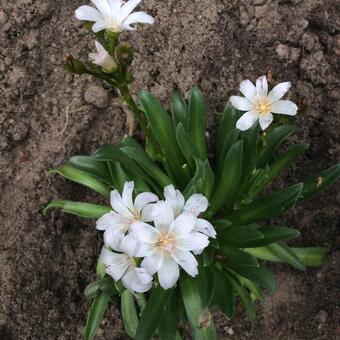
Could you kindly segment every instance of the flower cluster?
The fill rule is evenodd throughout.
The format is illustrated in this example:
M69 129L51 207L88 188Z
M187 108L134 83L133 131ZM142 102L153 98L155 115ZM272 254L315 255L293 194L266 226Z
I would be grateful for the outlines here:
M216 232L210 222L198 216L208 209L208 199L200 194L194 194L186 202L183 195L171 185L164 188L164 200L159 200L155 194L146 192L137 195L133 202L134 182L126 182L122 194L115 190L111 192L110 201L113 210L100 218L97 222L97 229L104 231L104 246L100 257L106 266L106 272L116 281L121 280L124 286L131 291L140 292L148 291L152 286L153 275L157 273L159 284L165 289L173 287L179 278L180 267L194 278L198 273L198 263L194 255L200 254L209 244L209 238L216 238Z

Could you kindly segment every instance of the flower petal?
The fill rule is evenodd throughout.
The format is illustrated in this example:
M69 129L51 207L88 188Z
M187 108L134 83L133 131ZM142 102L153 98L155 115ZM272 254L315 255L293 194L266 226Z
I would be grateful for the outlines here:
M197 219L197 221L194 227L194 230L202 233L212 238L216 238L216 234L217 234L214 228L210 222L204 219Z
M185 251L189 251L206 248L209 244L209 241L207 236L201 233L197 232L190 232L192 233L182 235L175 238L175 246L178 250Z
M124 3L122 7L121 8L121 12L125 14L126 16L130 14L138 5L142 0L129 0L128 2Z
M179 267L177 263L170 255L165 255L164 258L162 265L159 270L158 273L158 277L160 285L165 289L168 289L173 287L176 283L179 277Z
M284 96L291 86L291 82L282 82L284 83L280 83L273 88L268 95L268 99L272 102L274 102L280 99Z
M255 85L249 80L245 80L241 82L240 86L240 90L243 95L249 100L252 101L255 96L256 96L257 92Z
M256 112L252 111L248 111L239 118L236 124L237 129L241 130L242 131L248 130L250 128L255 124L258 119L258 115Z
M174 220L174 214L173 210L171 206L168 202L164 201L159 201L155 207L155 211L154 222L156 228L162 233L166 233L169 229Z
M106 24L102 21L98 21L100 22L96 22L92 27L92 31L95 33L97 33L107 28Z
M107 1L108 0L91 0L91 1L97 8L102 14L103 16L107 17L111 15L111 9Z
M111 9L111 12L114 13L118 12L120 10L122 3L122 1L120 0L108 0L108 3Z
M263 97L268 95L268 84L266 76L260 76L256 81L256 86L257 94L259 97Z
M273 113L289 115L293 116L296 115L298 108L296 104L291 101L287 100L279 100L272 103L271 110Z
M134 217L130 210L127 207L123 201L123 200L121 196L117 190L113 190L110 195L110 202L113 209L115 211L119 214L131 219Z
M120 223L122 219L121 220L121 216L112 211L110 212L105 214L99 218L96 222L96 229L101 230L105 230L109 227L113 227L117 225L117 223Z
M259 118L259 122L262 130L264 130L272 123L273 119L273 115L270 113L266 114L262 114Z
M133 234L137 237L140 242L143 242L149 244L156 244L160 237L160 234L158 230L150 225L143 222L136 222L132 224L131 228L130 228Z
M137 254L139 244L136 236L132 234L129 234L125 236L120 243L120 250L127 254L131 257L135 256L136 252Z
M129 181L125 182L122 194L122 200L125 206L132 212L134 211L133 199L132 198L134 187L134 182L132 181Z
M130 261L128 256L124 254L119 254L111 252L106 248L104 247L101 253L100 257L106 266L107 266L106 271L110 276L112 276L115 281L117 281L121 279L121 278L129 267L130 265Z
M170 230L170 234L174 237L175 237L190 233L193 229L196 223L197 219L197 218L194 214L186 212L183 213L177 217L171 226Z
M231 96L230 99L231 104L237 109L241 111L247 111L251 110L252 106L252 104L247 98L239 96Z
M155 209L157 209L157 203L153 203L155 204L147 204L143 209L141 213L141 221L144 222L150 222L154 220L155 214Z
M149 274L152 275L156 273L159 270L163 263L164 254L162 250L158 248L154 248L154 250L148 256L144 258L141 264L141 267L146 269Z
M137 12L130 14L122 23L122 25L127 26L137 23L153 24L155 23L155 19L151 16L148 14L144 12Z
M190 252L186 251L178 251L178 250L174 252L174 258L176 261L190 276L195 277L198 273L198 263L196 259Z
M122 226L113 226L115 227L110 227L105 230L104 235L103 234L105 244L111 248L118 251L121 251L120 244L127 230L126 227Z
M184 211L192 213L197 216L201 213L206 211L209 203L207 198L204 195L200 194L193 194L186 202L184 207Z
M76 18L80 20L95 22L102 21L103 19L103 17L101 13L96 9L90 6L80 6L75 12Z
M181 213L182 213L185 202L184 196L182 194L179 190L175 190L175 188L173 185L169 185L164 188L164 196L166 201L172 206L174 213L175 217L176 217Z
M136 209L139 214L145 206L151 203L159 201L158 200L158 196L150 192L145 192L137 195L134 203L135 209Z
M151 289L152 285L152 277L147 273L145 269L139 268L131 267L125 274L122 278L122 282L123 284L129 291L134 292L143 293Z

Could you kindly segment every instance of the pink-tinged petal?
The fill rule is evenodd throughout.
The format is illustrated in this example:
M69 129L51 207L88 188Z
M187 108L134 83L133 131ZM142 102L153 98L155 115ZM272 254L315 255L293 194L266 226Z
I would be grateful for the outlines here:
M174 185L169 185L164 188L164 196L166 201L172 206L174 213L175 217L176 217L181 213L182 213L185 202L185 201L184 197L180 191L175 189Z
M151 16L144 12L136 12L131 14L121 23L125 26L129 26L133 24L138 23L153 24L155 23L155 19Z
M118 191L117 190L113 190L110 195L110 202L112 207L114 211L121 215L125 216L126 218L133 219L134 217L130 210L127 207L124 203L122 198Z
M132 198L134 187L134 182L130 181L126 182L125 182L122 194L122 200L125 206L132 212L134 211L133 199Z
M136 210L140 213L145 206L151 203L157 202L158 200L158 196L150 192L143 192L145 193L138 194L136 197L134 204Z
M250 128L255 124L259 117L257 113L253 111L248 111L239 118L236 124L237 129L241 130L242 131L248 130Z
M123 226L116 226L106 229L106 230L103 235L105 244L109 247L115 250L120 251L121 251L120 244L127 230L127 228Z
M206 211L209 203L207 199L204 195L200 194L193 194L186 202L184 207L184 211L189 212L197 216L201 213Z
M263 97L267 96L268 92L268 84L266 76L260 76L256 81L256 86L257 94L259 97Z
M122 278L122 282L125 287L130 291L132 292L143 293L151 289L152 285L152 277L143 269L139 268L131 267L124 275Z
M298 108L296 104L291 101L287 100L278 100L273 103L271 107L271 111L274 113L281 114L289 115L293 116L297 114Z
M98 21L100 22L96 22L92 27L92 31L95 33L97 33L107 28L105 23L102 21Z
M212 238L216 238L216 234L217 234L214 228L210 222L204 219L198 219L193 230L198 231Z
M138 250L139 243L137 238L136 236L132 234L128 234L122 239L119 246L120 246L121 251L127 254L131 257L135 256Z
M95 22L104 20L103 19L103 17L100 12L96 9L90 6L80 6L75 12L76 18L80 20Z
M140 242L143 242L149 244L156 244L161 236L158 230L150 225L143 222L134 222L130 228L132 233L137 237Z
M209 244L209 240L207 236L201 233L197 232L190 232L192 233L182 235L178 237L176 237L175 242L175 246L178 250L183 251L189 251L206 248Z
M141 267L146 269L149 274L152 275L156 273L161 267L163 263L164 254L162 250L158 248L155 248L148 256L144 258L141 264Z
M241 111L247 111L251 110L252 106L252 103L246 98L238 96L231 96L230 99L231 104L237 109Z
M245 80L241 82L240 86L240 90L243 95L249 100L252 101L255 96L256 96L257 92L255 85L249 80Z
M269 98L270 102L274 102L282 98L290 88L291 86L291 82L282 82L284 83L280 83L273 88L268 95L268 100Z
M175 260L190 276L195 277L198 273L198 263L196 259L190 252L186 251L175 251L173 255Z
M259 119L259 122L262 130L263 130L267 129L272 122L273 120L273 115L270 113L266 114L262 114Z
M179 277L179 267L177 263L170 255L165 255L163 261L162 265L160 268L158 272L158 277L160 285L165 289L168 289L173 287L176 283Z
M97 8L102 14L103 16L107 17L111 15L111 9L107 1L108 0L91 0L91 1Z
M154 221L155 227L163 234L168 232L170 227L174 220L174 214L173 210L171 206L168 202L163 201L159 201L161 202L158 202L155 208L155 212Z
M197 218L194 214L186 212L184 212L178 216L175 220L171 226L170 231L171 237L175 237L187 234L191 232L196 224Z
M127 15L126 16L130 14L138 5L142 0L129 0L128 2L124 3L122 7L121 8L121 12L125 14L123 15Z

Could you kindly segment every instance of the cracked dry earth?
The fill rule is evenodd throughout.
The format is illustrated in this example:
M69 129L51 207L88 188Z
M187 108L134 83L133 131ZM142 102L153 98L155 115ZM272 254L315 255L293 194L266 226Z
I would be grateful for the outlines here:
M115 94L89 78L71 76L62 69L63 57L67 52L86 58L94 42L73 15L74 10L84 2L80 0L0 0L0 213L1 227L0 270L1 274L0 339L81 339L84 321L89 304L82 294L85 286L95 278L94 268L101 246L100 236L92 222L55 212L44 218L42 208L50 200L63 197L75 200L98 201L98 197L76 185L48 175L48 170L61 164L71 155L89 153L102 143L117 143L126 132L124 109ZM164 101L176 86L186 92L197 83L207 96L212 130L214 113L221 111L229 96L236 93L239 82L246 77L252 80L270 70L278 81L291 80L293 84L292 98L298 101L308 101L310 110L295 117L300 132L291 140L309 143L310 147L306 154L275 184L278 188L295 182L307 175L332 165L339 160L339 105L340 5L337 0L324 1L316 0L176 0L147 0L142 7L158 19L154 27L143 27L128 36L137 52L133 66L137 79L134 85L135 94L142 87L151 90ZM272 267L278 279L279 292L267 295L266 303L257 305L258 317L253 323L247 320L245 311L238 305L236 318L230 321L217 313L215 317L220 339L292 339L335 339L340 337L339 285L340 239L336 229L339 221L339 185L335 185L325 193L296 207L275 223L298 228L302 235L294 244L330 246L331 252L325 266L301 273L282 265ZM112 304L99 331L98 339L126 339L117 305Z

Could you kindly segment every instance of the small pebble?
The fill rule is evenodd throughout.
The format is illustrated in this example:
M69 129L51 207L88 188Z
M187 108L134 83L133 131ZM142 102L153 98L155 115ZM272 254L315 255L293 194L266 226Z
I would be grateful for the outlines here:
M4 25L8 20L8 15L2 10L0 10L0 25Z
M108 107L109 103L109 98L108 94L104 88L97 86L92 86L85 90L84 98L86 102L93 105L98 108L103 109Z

